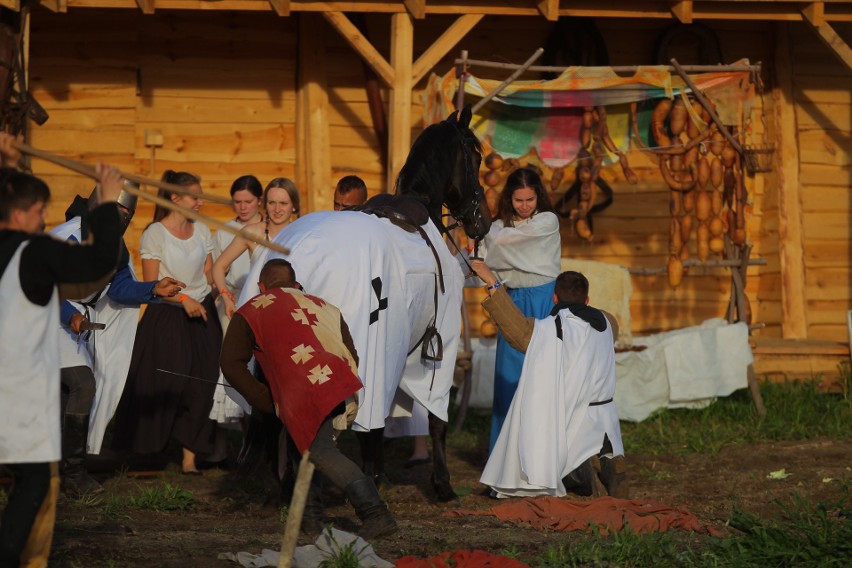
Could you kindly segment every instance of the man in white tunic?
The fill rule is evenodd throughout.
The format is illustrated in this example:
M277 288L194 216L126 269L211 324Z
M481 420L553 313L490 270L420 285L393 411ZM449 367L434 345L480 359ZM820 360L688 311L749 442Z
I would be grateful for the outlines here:
M46 565L50 547L58 486L57 463L61 456L60 445L59 297L81 298L102 287L115 269L119 256L121 229L118 211L114 203L121 188L121 178L117 170L98 164L104 204L88 215L94 243L83 247L42 236L50 190L41 180L8 167L0 168L0 293L4 300L0 305L0 426L0 462L12 472L14 484L0 522L0 566ZM4 166L17 164L20 154L11 146L12 136L0 133L0 154Z
M613 396L615 391L614 330L618 327L613 317L588 305L588 281L581 273L568 271L557 276L552 315L543 319L525 318L511 300L493 272L482 261L474 261L473 268L486 284L489 295L482 303L511 345L526 354L519 384L504 424L480 481L491 487L497 497L550 495L563 497L568 491L587 496L609 495L627 497L626 469L622 439Z

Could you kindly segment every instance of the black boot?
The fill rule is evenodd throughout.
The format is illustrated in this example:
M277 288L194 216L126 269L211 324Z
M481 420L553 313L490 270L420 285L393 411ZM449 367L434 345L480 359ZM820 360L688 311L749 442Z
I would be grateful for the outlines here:
M301 527L301 532L306 535L311 536L317 536L324 530L324 511L322 489L322 477L319 472L315 472L312 479L307 498L304 510Z
M89 419L89 414L66 414L64 418L64 430L62 434L62 440L63 446L62 451L63 459L61 463L61 478L63 490L67 496L74 497L86 494L100 493L105 489L89 475L85 468L86 447Z
M362 522L362 527L357 533L361 538L368 540L389 535L398 531L398 527L393 516L381 498L372 479L366 476L350 483L344 490L346 496L354 508L357 515Z
M618 498L627 499L629 495L629 486L627 476L626 460L624 456L617 456L612 458L602 457L600 459L601 467L600 478L607 491L610 496Z
M597 497L607 494L605 489L598 476L600 469L600 464L598 456L593 456L585 461L562 479L563 484L566 490L580 496L588 496Z

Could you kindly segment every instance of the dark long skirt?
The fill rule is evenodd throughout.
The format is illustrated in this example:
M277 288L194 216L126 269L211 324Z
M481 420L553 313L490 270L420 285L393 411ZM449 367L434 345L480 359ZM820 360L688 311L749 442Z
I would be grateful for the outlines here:
M138 326L127 381L115 417L113 447L138 453L155 453L163 451L170 437L195 453L212 453L214 448L215 422L209 418L216 383L219 376L219 356L222 338L222 331L212 299L209 295L202 303L208 313L208 320L188 317L181 307L165 303L149 305Z

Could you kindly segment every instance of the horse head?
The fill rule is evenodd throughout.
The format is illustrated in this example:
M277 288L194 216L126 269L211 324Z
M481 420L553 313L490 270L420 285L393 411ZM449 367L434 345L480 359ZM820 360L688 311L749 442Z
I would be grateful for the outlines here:
M396 182L396 194L414 194L425 203L431 218L438 227L442 227L441 209L444 204L453 217L460 222L469 237L478 240L486 235L491 225L491 216L484 198L484 191L479 181L479 172L481 161L481 144L469 127L472 115L469 105L461 111L454 112L444 121L427 127L415 141Z

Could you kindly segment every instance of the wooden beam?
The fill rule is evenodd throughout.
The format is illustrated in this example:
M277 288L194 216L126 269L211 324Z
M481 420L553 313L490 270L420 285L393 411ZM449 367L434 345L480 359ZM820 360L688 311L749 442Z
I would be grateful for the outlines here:
M20 11L20 0L0 0L0 6L8 9L16 11Z
M426 0L404 0L404 4L408 12L413 18L418 19L424 19L426 14Z
M816 2L807 6L802 12L803 18L826 46L830 49L847 68L848 70L852 71L852 48L844 41L824 18L823 6L823 2Z
M456 19L450 26L415 62L412 69L412 84L416 85L442 58L446 56L477 23L483 19L484 15L480 14L464 15Z
M155 14L155 0L136 0L137 5L143 14Z
M307 165L304 170L307 177L306 190L308 211L329 210L333 205L333 188L331 180L331 148L329 126L329 105L327 85L326 54L325 36L328 30L318 15L312 14L302 14L299 23L299 79L297 99L301 104L299 110L301 126L297 125L297 130L304 132L306 148L303 155ZM297 171L302 170L297 165Z
M787 339L807 339L807 303L805 291L805 276L802 203L801 196L799 151L792 67L793 56L788 23L777 24L775 50L776 86L773 90L773 99L776 112L777 144L779 151L779 166L777 176L779 208L779 254L782 283L781 287L782 309L781 325L783 337Z
M387 183L388 192L393 192L394 184L397 176L407 157L411 144L411 112L412 90L413 24L411 16L407 13L391 15L391 63L395 77L389 98L389 137Z
M44 7L53 12L62 13L67 12L67 0L38 0L40 5Z
M825 19L824 2L812 2L805 7L802 12L805 19L814 26L820 27L825 24Z
M392 88L395 81L393 68L369 42L342 12L323 12L324 17L341 35L362 58L377 74L387 86ZM402 14L394 14L394 17ZM407 13L403 16L408 17Z
M693 0L681 0L674 3L671 8L672 13L678 20L681 24L689 24L693 23Z
M275 13L279 16L285 17L290 15L291 11L291 4L290 0L268 0L270 5Z
M559 0L538 0L537 7L540 13L549 21L556 21L559 17Z

